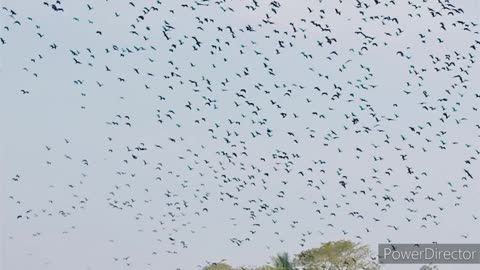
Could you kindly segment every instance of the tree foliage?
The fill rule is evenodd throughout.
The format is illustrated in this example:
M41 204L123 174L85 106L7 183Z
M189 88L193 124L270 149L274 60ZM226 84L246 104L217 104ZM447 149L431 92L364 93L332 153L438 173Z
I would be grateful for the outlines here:
M207 266L201 269L204 270L234 270L234 268L226 263L221 262L219 263L212 263Z
M319 247L303 251L299 254L296 257L298 264L306 270L355 270L359 269L372 270L380 269L377 263L370 260L372 253L367 245L363 245L345 240L328 242Z
M422 270L438 270L438 267L434 265L424 265L419 269Z
M275 270L295 270L293 263L293 262L288 254L289 253L284 252L284 253L277 254L276 256L272 258L272 263L274 267Z
M372 252L368 246L346 240L328 242L317 248L314 248L303 251L291 258L288 253L284 252L272 257L270 265L265 265L256 267L251 266L235 268L223 262L213 263L201 269L204 270L291 270L295 270L299 269L306 270L356 270L360 269L365 270L377 270L381 268L376 262L371 260ZM434 266L426 265L419 270L439 270Z
M260 266L253 269L254 270L276 270L278 269L274 267L269 265L262 265L264 266Z

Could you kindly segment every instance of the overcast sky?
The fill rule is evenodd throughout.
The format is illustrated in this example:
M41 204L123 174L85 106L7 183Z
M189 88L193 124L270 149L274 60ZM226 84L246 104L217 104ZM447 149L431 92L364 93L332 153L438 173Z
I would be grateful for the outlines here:
M2 265L5 270L44 269L196 269L210 261L226 260L233 265L262 265L280 250L293 254L331 240L348 239L371 245L374 252L378 243L476 243L480 242L478 201L479 115L480 73L476 51L469 47L480 39L473 24L480 22L479 1L450 1L465 13L431 17L427 7L440 10L438 1L412 1L418 8L403 3L376 6L372 0L362 15L353 1L280 1L280 8L263 1L254 12L244 6L255 4L250 1L211 2L141 1L130 4L126 1L63 1L55 6L65 11L54 11L50 3L3 0L0 37L6 42L0 45L0 113L3 127L0 133L0 174L2 181ZM476 269L476 266L440 266L440 269ZM419 269L415 266L387 266L383 269ZM452 61L456 64L448 71L440 69ZM312 21L332 30L322 32ZM355 31L360 31L375 38L371 41ZM397 17L399 24L387 19ZM337 39L331 45L327 37Z

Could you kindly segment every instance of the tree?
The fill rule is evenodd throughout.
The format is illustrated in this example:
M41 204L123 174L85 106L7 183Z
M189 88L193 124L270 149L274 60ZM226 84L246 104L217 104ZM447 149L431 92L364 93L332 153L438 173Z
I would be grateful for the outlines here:
M235 269L231 266L225 263L221 262L217 263L212 263L207 266L201 269L204 270L233 270Z
M276 270L278 269L274 267L269 265L263 265L265 266L261 266L254 268L252 269L254 270Z
M345 240L328 242L319 247L303 251L296 256L297 263L306 270L355 270L360 269L375 270L380 268L378 264L370 259L372 253L368 246Z
M438 267L434 265L424 265L419 269L422 270L438 270Z
M280 253L276 255L276 256L272 258L272 263L274 267L275 270L295 270L295 268L292 261L291 261L289 256L288 253L284 252L285 253Z

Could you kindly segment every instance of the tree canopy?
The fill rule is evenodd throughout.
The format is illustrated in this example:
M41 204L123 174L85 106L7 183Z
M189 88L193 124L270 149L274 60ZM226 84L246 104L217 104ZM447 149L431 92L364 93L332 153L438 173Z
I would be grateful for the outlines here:
M306 270L349 270L364 269L371 270L380 269L377 263L370 260L372 253L367 245L363 245L345 240L341 240L339 241L327 242L320 247L303 251L296 256L297 263Z
M234 270L234 268L228 264L221 262L217 263L212 263L207 266L203 268L201 269L203 270Z
M252 269L253 270L278 270L278 269L272 266L268 265L264 265L264 266L257 267Z
M284 252L284 253L277 254L276 256L272 258L272 262L275 270L295 270L293 263L293 262L288 254L289 253Z
M233 267L224 262L212 263L201 269L204 270L292 270L300 269L305 270L356 270L360 269L367 270L379 270L381 266L377 264L375 260L372 261L372 252L368 246L346 240L339 241L333 241L322 244L321 247L305 250L294 256L291 256L285 252L279 253L271 258L270 264L256 267ZM435 267L426 266L420 270L435 270Z
M435 265L424 265L419 269L422 270L438 270L438 267Z

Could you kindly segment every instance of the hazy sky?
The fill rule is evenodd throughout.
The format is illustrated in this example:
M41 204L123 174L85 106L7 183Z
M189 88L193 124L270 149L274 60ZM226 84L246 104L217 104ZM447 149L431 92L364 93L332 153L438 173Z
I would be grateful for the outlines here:
M259 7L252 11L253 1L137 1L60 1L63 13L42 2L2 1L0 37L6 42L0 45L0 112L2 123L0 153L2 241L1 264L5 270L44 269L196 269L207 262L225 259L234 266L268 263L270 256L284 250L292 254L330 240L349 239L371 245L375 252L377 244L389 241L396 243L479 243L478 177L480 156L478 116L480 73L476 50L471 48L479 38L473 23L480 22L479 1L450 1L466 13L433 17L427 9L440 10L439 1L409 1L419 8L398 0L396 5L365 1L371 7L358 9L354 1L280 1L279 9L269 2L258 1ZM440 269L477 269L477 266L440 266ZM387 266L383 269L419 269L415 266ZM331 31L322 32L312 21ZM372 41L356 31L375 37ZM240 246L233 243L236 238L243 241Z

